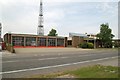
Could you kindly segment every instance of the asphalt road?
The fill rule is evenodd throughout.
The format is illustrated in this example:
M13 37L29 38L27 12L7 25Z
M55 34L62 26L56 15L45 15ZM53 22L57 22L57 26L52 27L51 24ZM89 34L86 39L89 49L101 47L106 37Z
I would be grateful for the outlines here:
M2 59L2 72L0 72L1 75L2 73L3 78L12 78L25 77L30 75L43 74L47 73L47 72L51 73L57 70L58 71L62 71L63 69L61 68L67 68L71 66L72 68L76 68L78 67L77 65L81 66L84 65L91 64L95 64L102 61L107 61L105 60L116 58L118 55L118 51L116 50L111 51L113 50L108 51L110 50L105 50L101 51L97 50L93 51L94 50L90 51L85 51L79 52L81 51L77 52L79 51L73 52L62 52L62 51L59 53L55 52L49 53L49 51L47 55L41 54L27 55L23 56L25 55L19 56L21 55L17 56L19 55L4 57Z

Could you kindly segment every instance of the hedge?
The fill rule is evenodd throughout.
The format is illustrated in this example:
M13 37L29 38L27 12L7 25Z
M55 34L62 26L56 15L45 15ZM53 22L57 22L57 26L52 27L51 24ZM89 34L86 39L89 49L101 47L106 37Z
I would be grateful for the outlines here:
M89 43L88 41L88 43L86 42L84 43L82 43L78 45L80 48L87 48L91 49L95 47L94 46L93 43Z

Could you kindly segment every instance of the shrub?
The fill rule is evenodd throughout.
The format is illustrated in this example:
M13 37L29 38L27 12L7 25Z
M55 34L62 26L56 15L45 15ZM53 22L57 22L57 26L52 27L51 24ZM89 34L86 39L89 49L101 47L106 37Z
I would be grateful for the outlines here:
M81 45L83 44L78 44L78 47L81 48Z
M88 48L88 44L87 43L83 43L82 45L81 43L81 48Z
M94 48L94 47L93 43L88 43L84 42L86 43L82 43L78 45L80 48L90 48L90 49Z
M116 48L120 47L120 43L115 43L113 44Z
M94 47L93 43L86 43L88 44L88 48L92 48L90 49L94 48Z

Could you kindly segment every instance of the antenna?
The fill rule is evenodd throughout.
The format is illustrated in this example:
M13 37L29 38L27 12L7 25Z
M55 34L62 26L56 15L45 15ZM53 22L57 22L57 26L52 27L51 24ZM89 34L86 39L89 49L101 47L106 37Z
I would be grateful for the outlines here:
M43 36L44 34L43 19L43 5L42 0L40 0L40 9L39 16L38 25L38 29L37 34Z

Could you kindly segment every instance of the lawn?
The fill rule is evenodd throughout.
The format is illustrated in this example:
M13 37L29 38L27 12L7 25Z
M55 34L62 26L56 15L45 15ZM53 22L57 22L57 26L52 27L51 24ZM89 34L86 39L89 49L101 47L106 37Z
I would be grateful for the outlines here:
M118 67L109 66L95 65L93 66L89 66L81 68L74 70L67 71L59 73L57 73L46 75L36 75L31 77L34 78L66 78L66 74L67 75L70 75L68 76L67 77L68 79L70 76L70 79L72 75L73 78L118 78Z
M96 65L94 66L90 66L82 68L72 71L65 72L67 73L65 74L69 74L74 76L78 78L118 78L118 67L106 66Z

